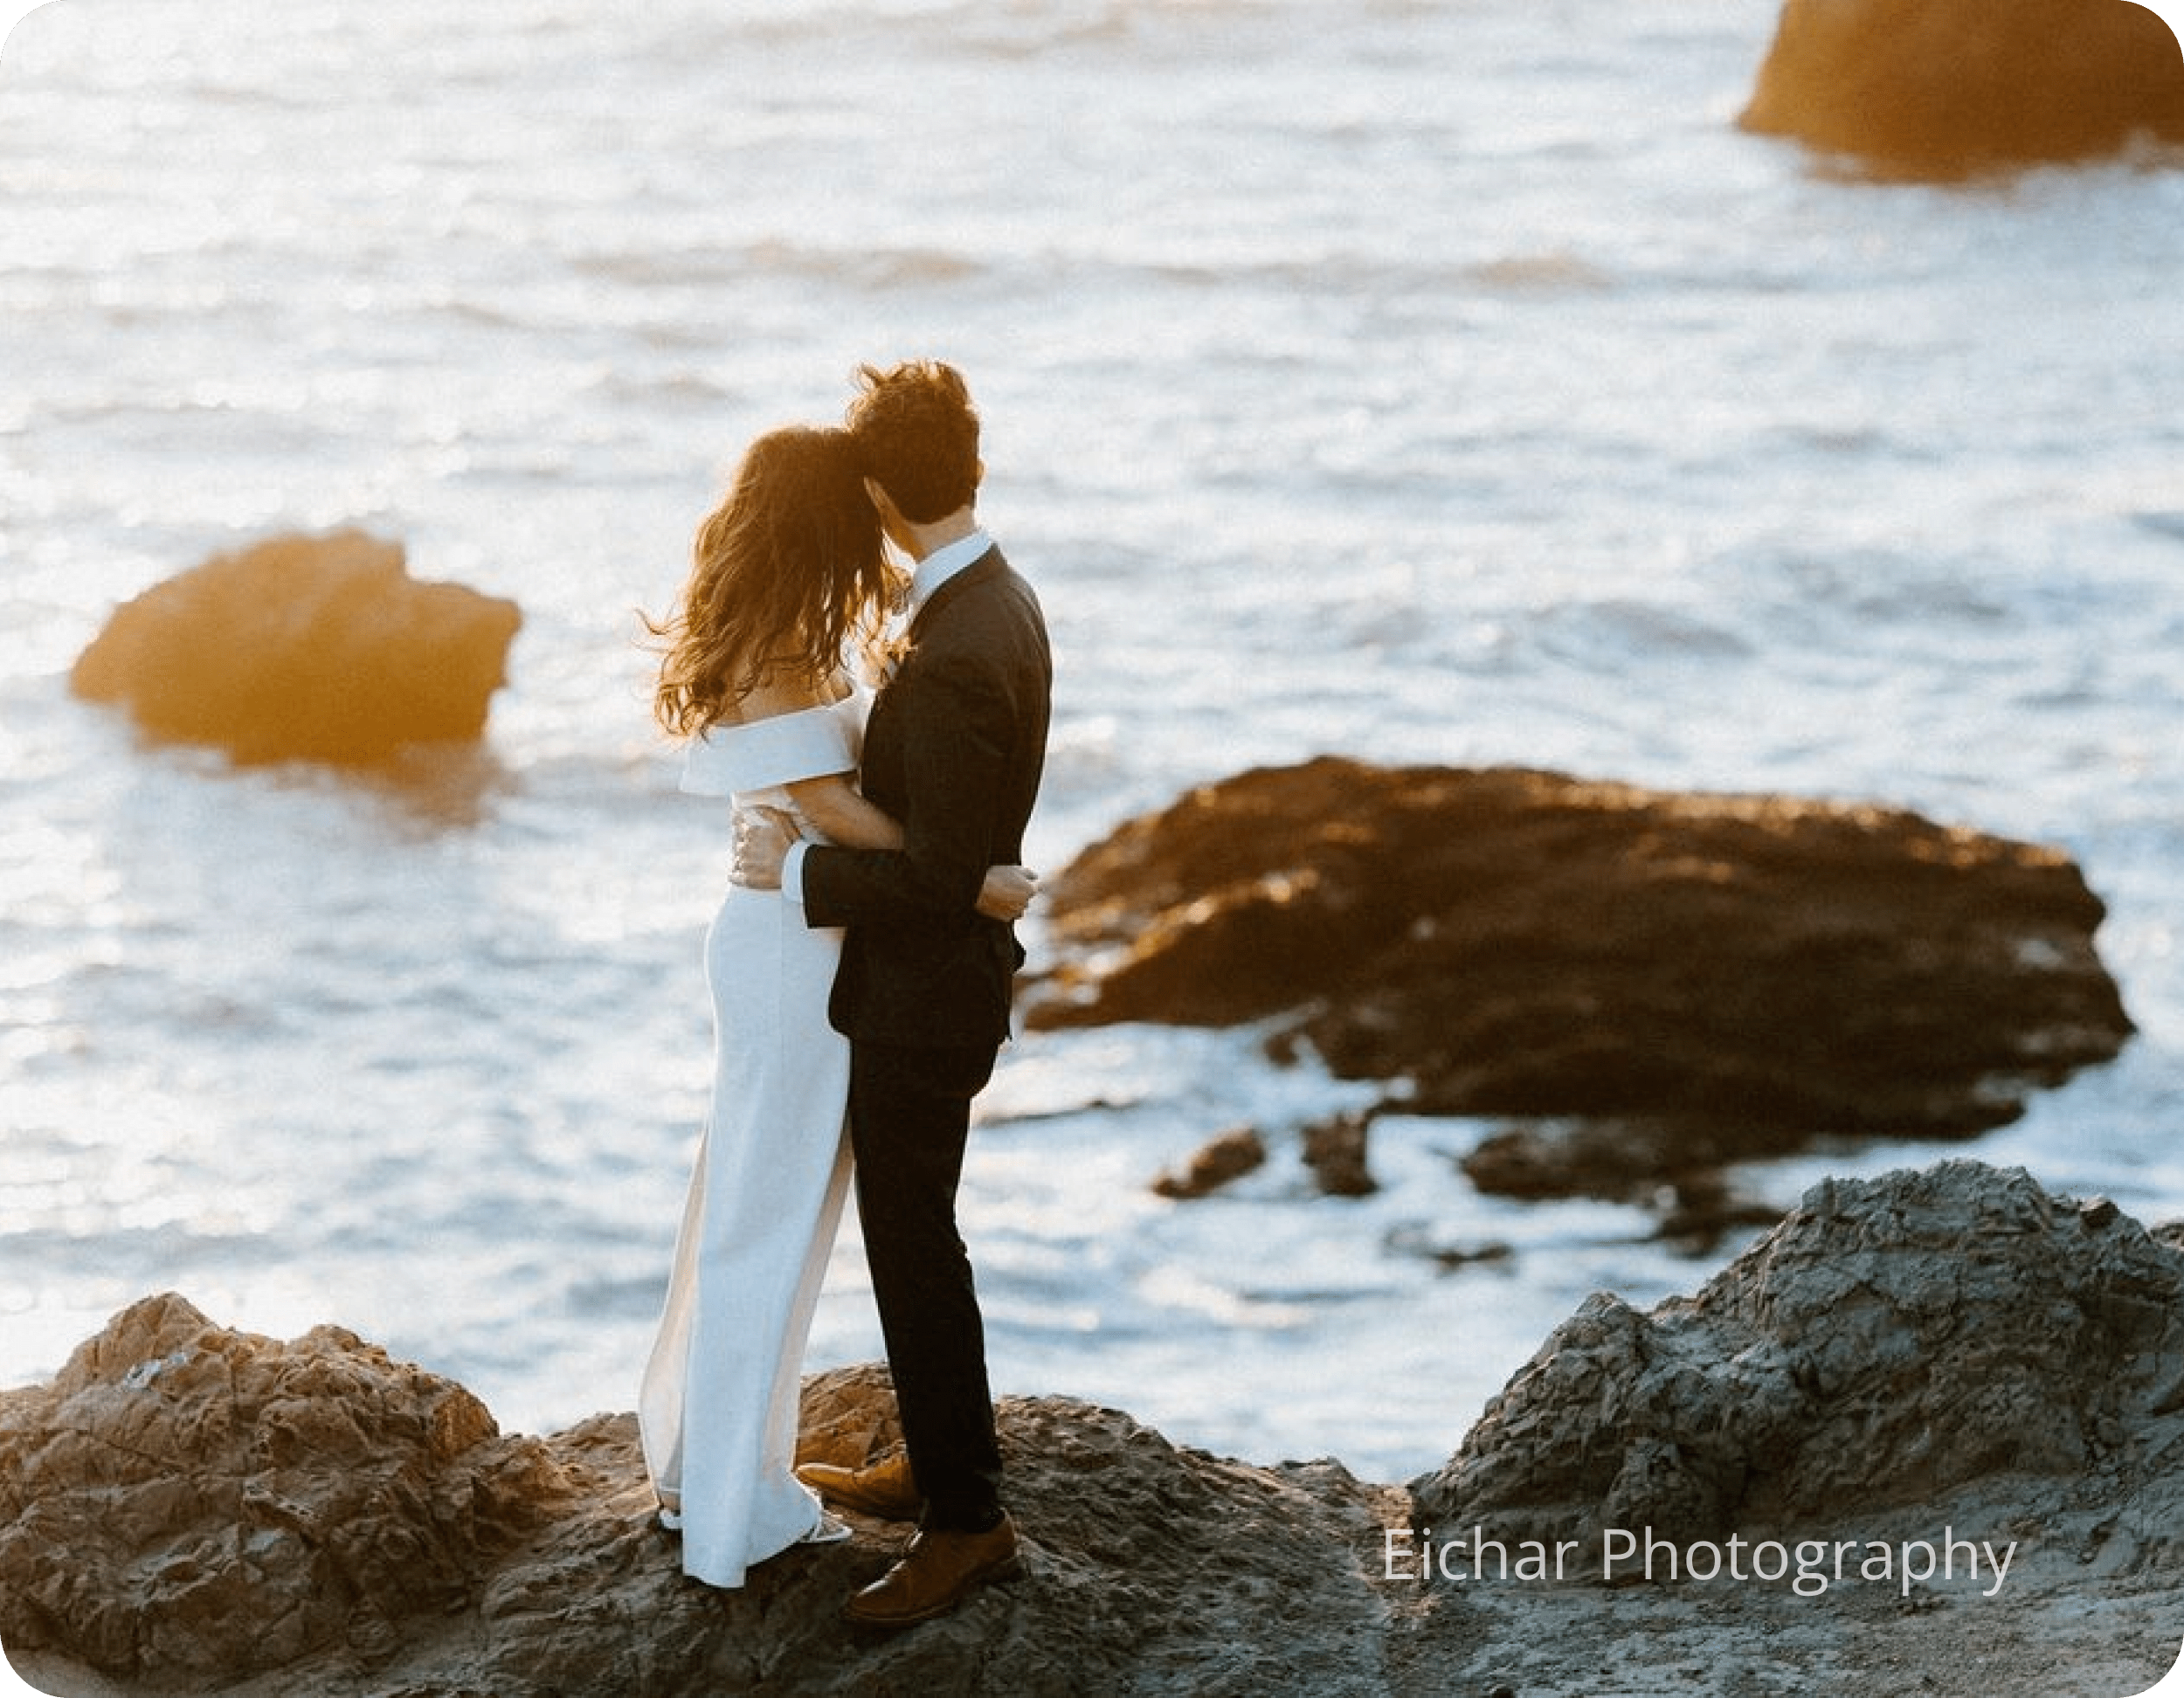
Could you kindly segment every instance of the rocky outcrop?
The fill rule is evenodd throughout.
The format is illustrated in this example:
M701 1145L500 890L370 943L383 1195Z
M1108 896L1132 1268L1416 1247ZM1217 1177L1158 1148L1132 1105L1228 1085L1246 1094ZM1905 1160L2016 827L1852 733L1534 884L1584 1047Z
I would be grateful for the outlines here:
M349 529L322 536L285 536L209 560L121 605L74 665L71 687L84 699L122 705L152 736L224 748L240 763L300 759L360 766L384 763L411 744L473 742L484 733L491 696L505 680L506 654L522 620L515 604L456 584L420 583L408 576L401 546Z
M2105 910L2064 855L1891 811L1772 797L1672 794L1520 770L1386 769L1333 758L1244 773L1127 824L1067 866L1047 890L1051 961L1032 989L1026 1023L1048 1027L1136 1019L1211 1025L1271 1020L1277 1047L1307 1041L1340 1076L1402 1081L1410 1111L1591 1122L1574 1156L1566 1127L1531 1127L1483 1153L1480 1182L1527 1193L1634 1186L1828 1133L1966 1136L2015 1116L2028 1091L2115 1055L2132 1029L2092 942Z
M1030 1576L894 1640L854 1636L838 1616L842 1600L889 1563L905 1529L859 1521L847 1544L797 1549L755 1570L744 1590L717 1592L681 1576L677 1542L658 1524L632 1416L600 1417L548 1439L502 1436L470 1394L331 1327L286 1343L222 1329L171 1294L139 1302L81 1349L52 1385L0 1396L0 1638L13 1653L55 1652L164 1698L185 1691L600 1698L721 1692L1194 1693L1213 1690L1375 1691L1380 1609L1367 1570L1385 1517L1376 1494L1332 1464L1268 1471L1178 1448L1123 1413L1060 1398L1006 1398L999 1408L1013 1507L1028 1545ZM884 1370L867 1367L815 1377L806 1385L803 1453L859 1464L900 1443Z
M167 1294L136 1303L78 1350L50 1387L0 1402L0 1637L14 1648L55 1642L104 1671L173 1681L247 1674L330 1648L382 1654L401 1640L403 1623L462 1606L483 1572L534 1529L570 1509L579 1485L537 1439L501 1438L486 1408L460 1387L399 1363L339 1328L323 1327L285 1345L216 1327L180 1298Z
M1825 151L1856 156L1883 173L1949 180L1982 170L2116 154L2138 135L2184 143L2184 53L2168 26L2150 10L2122 0L1787 0L1773 42L1738 124L1749 130L1792 137Z
M1596 1547L1605 1529L1650 1529L1665 1539L1706 1539L1752 1526L1808 1527L1892 1507L1931 1503L1977 1481L2011 1479L2015 1520L2072 1505L2094 1506L2133 1564L2184 1565L2184 1255L2102 1200L2081 1205L2047 1192L2027 1175L1960 1161L1867 1182L1821 1181L1782 1224L1689 1299L1673 1299L1642 1315L1605 1293L1589 1299L1493 1399L1448 1465L1411 1484L1420 1522Z
M1780 1227L1698 1293L1640 1315L1607 1296L1592 1299L1510 1380L1445 1467L1403 1487L1361 1484L1334 1462L1256 1467L1177 1446L1123 1413L1061 1398L1005 1398L997 1412L1028 1574L895 1638L853 1633L838 1618L842 1598L884 1569L906 1529L855 1518L847 1543L791 1549L725 1593L683 1577L675 1538L658 1525L632 1416L599 1416L549 1439L503 1436L469 1393L330 1326L285 1343L218 1327L173 1295L140 1301L79 1350L53 1384L0 1395L0 1638L51 1690L141 1698L667 1698L726 1692L1192 1695L1272 1691L1367 1695L1597 1689L1603 1671L1713 1698L1890 1689L1963 1698L2103 1698L2145 1688L2174 1657L2184 1615L2184 1232L2151 1234L2109 1204L2056 1197L2023 1175L1965 1163L1817 1188ZM1907 1576L1812 1598L1775 1584L1602 1586L1600 1534L1620 1528L1660 1539L1893 1539ZM800 1427L805 1456L860 1465L900 1445L886 1372L866 1365L807 1379ZM1910 1584L1907 1553L1944 1528L2012 1551L2006 1591ZM1555 1585L1419 1565L1426 1535L1575 1552ZM1390 1395L1431 1396L1421 1374Z

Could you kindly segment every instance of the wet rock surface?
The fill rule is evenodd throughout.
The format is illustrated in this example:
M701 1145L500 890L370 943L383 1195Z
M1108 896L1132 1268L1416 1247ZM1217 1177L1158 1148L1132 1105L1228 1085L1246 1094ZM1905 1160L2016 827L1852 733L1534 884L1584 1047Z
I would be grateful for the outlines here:
M1788 0L1739 125L1749 130L1792 137L1824 151L1854 156L1881 175L1952 180L1981 171L2115 155L2140 136L2184 145L2184 51L2164 22L2146 7L2103 0Z
M350 529L318 536L283 536L211 559L121 605L74 665L70 684L79 697L122 706L151 736L222 748L244 764L293 760L362 765L383 764L413 745L475 742L484 733L491 696L505 680L506 655L522 619L515 604L453 583L421 583L408 576L401 546Z
M2015 1117L2028 1093L2115 1055L2133 1030L2092 942L2105 909L2070 859L2054 850L1938 825L1904 811L1776 797L1674 794L1515 769L1386 768L1326 758L1238 775L1128 823L1075 859L1048 887L1049 958L1029 992L1026 1024L1047 1028L1139 1019L1198 1025L1269 1021L1276 1050L1307 1043L1342 1077L1398 1080L1406 1110L1528 1121L1475 1163L1482 1186L1524 1194L1611 1194L1828 1135L1967 1136Z

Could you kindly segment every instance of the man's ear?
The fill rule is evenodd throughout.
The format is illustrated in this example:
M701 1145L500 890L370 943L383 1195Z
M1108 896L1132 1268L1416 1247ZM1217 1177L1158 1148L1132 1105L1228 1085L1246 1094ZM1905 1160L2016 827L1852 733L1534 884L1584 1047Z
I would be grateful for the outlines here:
M867 475L862 480L868 497L885 521L900 518L895 504L883 487L874 479Z

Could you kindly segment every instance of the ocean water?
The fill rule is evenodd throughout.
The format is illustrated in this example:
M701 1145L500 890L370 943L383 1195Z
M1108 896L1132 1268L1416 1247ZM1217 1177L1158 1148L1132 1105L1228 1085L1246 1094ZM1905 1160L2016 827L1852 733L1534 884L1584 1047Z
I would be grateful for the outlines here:
M57 0L16 26L0 64L0 1384L41 1377L121 1304L175 1287L220 1321L284 1336L335 1320L475 1388L511 1429L631 1407L666 1272L708 1062L699 940L727 873L726 818L674 789L674 756L651 728L637 610L669 604L694 527L749 438L781 421L837 418L858 361L937 354L966 369L986 418L985 518L1044 594L1059 647L1055 743L1032 859L1052 868L1128 816L1241 767L1337 752L1392 762L1518 763L1651 784L1870 798L2069 849L2111 908L2099 942L2142 1032L2124 1055L1967 1148L1880 1144L1751 1169L1743 1183L1786 1206L1812 1178L1972 1152L2157 1220L2184 1214L2184 167L2157 154L1952 189L1882 184L1732 127L1776 18L1764 0L669 0L660 3ZM1479 1198L1453 1164L1489 1125L1390 1120L1375 1130L1372 1198L1316 1198L1294 1156L1297 1125L1373 1091L1263 1061L1254 1034L1132 1028L1027 1038L1004 1056L964 1181L997 1389L1119 1404L1179 1439L1258 1460L1330 1454L1384 1480L1437 1465L1510 1371L1593 1288L1650 1303L1718 1266L1662 1250L1636 1210ZM349 523L404 542L414 572L515 597L527 615L484 751L396 784L155 747L66 692L66 669L116 603L220 549ZM1220 1198L1177 1206L1145 1185L1215 1131L1248 1121L1268 1131L1275 1160ZM879 1354L854 1228L840 1248L812 1349L815 1365ZM1447 1274L1419 1248L1496 1243L1513 1254Z

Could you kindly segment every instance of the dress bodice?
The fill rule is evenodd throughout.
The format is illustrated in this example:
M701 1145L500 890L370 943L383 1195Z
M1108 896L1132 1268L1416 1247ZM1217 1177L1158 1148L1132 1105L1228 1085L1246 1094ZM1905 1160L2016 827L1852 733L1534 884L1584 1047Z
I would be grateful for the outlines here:
M860 686L837 702L743 722L718 724L688 740L679 788L690 794L729 797L738 805L764 805L796 812L785 786L802 779L856 771L860 760L865 724L872 702L872 693Z

